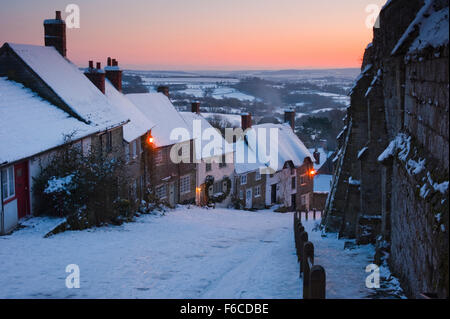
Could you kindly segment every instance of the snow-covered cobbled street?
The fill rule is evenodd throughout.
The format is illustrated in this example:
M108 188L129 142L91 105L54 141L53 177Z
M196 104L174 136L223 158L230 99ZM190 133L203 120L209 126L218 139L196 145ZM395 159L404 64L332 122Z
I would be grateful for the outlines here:
M24 223L25 227L8 236L0 237L0 298L301 298L301 282L299 277L293 237L292 214L281 214L270 211L251 212L222 209L208 209L180 207L163 215L147 215L137 218L136 222L84 231L67 232L47 238L42 238L59 221L47 218L32 218ZM327 298L359 298L367 296L368 290L364 287L365 269L373 252L372 245L353 250L343 249L344 242L333 238L322 238L319 232L312 231L316 222L310 221L304 223L316 248L316 262L324 266L327 273ZM77 289L66 289L66 267L70 264L77 264L80 269L81 288Z

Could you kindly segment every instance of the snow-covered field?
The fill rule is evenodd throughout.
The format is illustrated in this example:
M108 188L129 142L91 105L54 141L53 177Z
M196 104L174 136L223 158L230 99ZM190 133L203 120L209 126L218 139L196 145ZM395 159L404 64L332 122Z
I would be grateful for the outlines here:
M47 238L42 238L59 220L44 218L32 218L24 223L25 227L8 236L0 237L0 298L301 298L301 282L298 276L298 267L293 238L292 214L281 214L270 211L251 212L222 209L211 210L198 208L180 207L163 215L147 215L137 218L136 222L84 231L67 232ZM327 298L365 298L369 292L365 285L365 268L373 254L373 246L344 250L344 242L332 236L323 239L319 232L312 231L316 222L310 221L304 223L316 248L316 261L325 267L327 274ZM69 289L65 287L66 266L70 264L77 264L80 269L81 288Z

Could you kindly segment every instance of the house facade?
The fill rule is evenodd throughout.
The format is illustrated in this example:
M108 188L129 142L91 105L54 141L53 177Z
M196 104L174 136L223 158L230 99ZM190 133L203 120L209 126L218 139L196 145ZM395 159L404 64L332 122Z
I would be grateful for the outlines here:
M166 94L163 92L139 94L127 94L126 96L142 113L146 117L156 123L150 132L152 141L150 150L146 159L149 185L151 186L156 197L167 204L173 207L177 204L195 203L196 193L196 167L191 150L193 149L193 142L188 125L180 114L172 104L166 90ZM177 135L180 131L182 135Z
M200 107L199 103L192 103L192 112L182 112L180 113L187 124L194 139L194 145L192 150L196 165L196 204L202 206L206 205L209 203L213 204L217 207L226 207L230 206L233 192L234 172L234 152L232 146L222 137L221 133L211 126L211 125L200 113Z

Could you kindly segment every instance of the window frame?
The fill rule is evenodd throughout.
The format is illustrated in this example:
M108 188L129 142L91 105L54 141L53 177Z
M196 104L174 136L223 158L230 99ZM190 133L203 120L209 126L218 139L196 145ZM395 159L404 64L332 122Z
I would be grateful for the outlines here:
M1 176L5 178L6 193L5 191L3 187L4 187L4 182L2 179L0 182L2 190L2 200L5 201L9 200L15 197L16 196L15 189L15 177L14 166L9 166L11 167L4 168L3 167Z
M155 187L155 194L158 198L158 199L162 200L167 198L167 184L162 184ZM158 193L159 188L160 189L164 189L164 196L160 197Z
M180 186L179 184L180 190L180 194L182 195L187 194L191 192L191 176L189 175L185 175L180 177ZM187 189L183 190L183 187L186 187L187 185ZM187 183L186 185L186 181L187 179Z
M254 197L257 198L261 197L261 185L257 185L255 188L254 193Z
M255 172L255 181L260 181L262 177L261 178L261 174L259 170Z
M247 179L247 174L243 174L245 175L241 175L240 178L240 185L246 185L248 180Z

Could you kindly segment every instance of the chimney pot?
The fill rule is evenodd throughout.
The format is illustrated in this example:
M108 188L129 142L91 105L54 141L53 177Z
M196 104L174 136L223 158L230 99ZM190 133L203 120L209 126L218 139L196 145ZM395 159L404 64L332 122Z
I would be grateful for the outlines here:
M192 113L200 114L200 102L193 102L191 105L191 109Z
M286 110L285 113L284 118L284 122L289 124L294 132L295 130L295 111L293 110Z
M44 42L45 46L49 47L53 47L64 57L66 57L67 50L66 41L66 26L65 22L61 17L61 11L56 11L56 19L50 19L44 21Z
M93 69L94 65L93 67L93 61L89 61L89 68L92 69Z
M241 115L241 122L242 130L246 131L245 130L252 127L252 118L250 113L245 113Z
M111 57L108 57L107 60L107 66L112 66Z
M96 63L96 67L99 71L101 68L101 63L99 62Z
M169 87L167 86L160 86L157 88L157 92L162 93L168 97L169 98L170 98Z
M319 153L316 149L315 152L313 154L316 164L320 164L320 159L321 161L320 156L321 158L320 151Z

